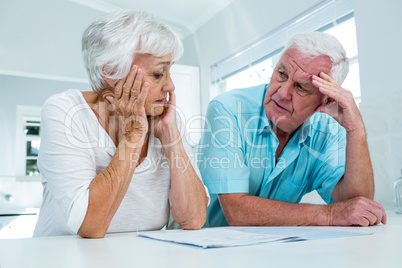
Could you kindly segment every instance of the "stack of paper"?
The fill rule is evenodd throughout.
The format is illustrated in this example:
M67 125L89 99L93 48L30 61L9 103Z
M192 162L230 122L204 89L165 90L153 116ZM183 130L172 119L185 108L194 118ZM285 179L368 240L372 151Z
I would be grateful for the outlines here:
M205 248L244 246L262 243L283 242L290 242L306 240L324 239L342 237L369 235L373 233L359 232L353 232L316 227L305 228L297 227L217 227L215 228L206 228L199 230L171 230L144 232L138 233L137 236L149 238L157 240L189 245Z
M206 228L199 230L174 230L138 233L137 236L150 238L165 241L183 244L196 246L204 248L242 246L261 243L276 242L284 242L305 240L300 236L272 235L266 234L250 233L234 229L222 228Z

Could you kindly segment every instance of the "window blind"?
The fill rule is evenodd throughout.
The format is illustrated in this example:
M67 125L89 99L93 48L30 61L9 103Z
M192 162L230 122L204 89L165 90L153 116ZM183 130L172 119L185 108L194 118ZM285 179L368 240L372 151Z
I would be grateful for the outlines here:
M353 0L326 0L303 13L272 31L253 43L211 66L211 83L215 84L220 82L235 74L248 68L278 53L282 50L287 39L294 34L300 32L322 31L329 27L329 25L335 24L347 17L353 16Z

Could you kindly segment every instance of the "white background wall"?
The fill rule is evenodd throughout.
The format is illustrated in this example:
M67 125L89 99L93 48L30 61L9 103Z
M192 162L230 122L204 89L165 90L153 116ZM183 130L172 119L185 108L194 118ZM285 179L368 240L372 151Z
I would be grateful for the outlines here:
M10 1L1 1L0 6L0 74L3 70L79 78L87 79L86 74L81 58L81 35L87 25L102 13L84 6L65 0L14 0Z
M362 96L361 111L366 125L369 147L373 164L376 184L376 192L375 199L380 201L384 205L390 207L392 203L392 189L394 181L401 176L402 164L402 84L400 84L402 55L401 51L402 45L402 18L401 14L402 8L402 1L396 0L354 0L357 38L358 43L361 87Z
M13 1L1 1L0 8L0 90L3 102L0 106L0 148L4 148L0 154L0 177L9 176L15 176L15 159L16 113L17 105L26 105L41 106L48 96L72 88L76 88L84 90L90 90L90 85L86 82L87 76L81 58L81 35L86 25L102 13L69 1L55 0L17 0ZM52 79L39 79L43 77Z
M41 106L49 96L64 91L69 88L77 88L83 90L90 90L90 85L86 81L86 72L82 64L80 46L82 32L87 24L102 13L69 1L57 0L13 0L0 2L0 94L1 98L0 107L0 158L0 209L11 207L36 207L40 205L42 188L39 182L16 182L15 140L16 134L16 115L17 105ZM13 197L13 201L7 201L2 195L10 193Z

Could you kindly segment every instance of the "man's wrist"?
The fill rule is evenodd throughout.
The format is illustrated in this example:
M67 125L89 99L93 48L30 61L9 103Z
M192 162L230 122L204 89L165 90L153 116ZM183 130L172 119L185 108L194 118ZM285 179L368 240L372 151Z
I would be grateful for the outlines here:
M346 136L348 141L349 140L362 140L366 141L366 132L364 127L361 128L357 129L356 129L352 131L347 131Z
M319 208L318 213L315 218L316 220L316 221L315 225L320 226L330 226L332 219L331 221L332 210L331 205L319 205Z

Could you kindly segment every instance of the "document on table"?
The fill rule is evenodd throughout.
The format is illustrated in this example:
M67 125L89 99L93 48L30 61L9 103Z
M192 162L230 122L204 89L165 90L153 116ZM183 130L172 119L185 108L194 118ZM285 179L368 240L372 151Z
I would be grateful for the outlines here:
M280 242L285 242L303 240L304 238L300 236L275 235L245 232L228 228L207 228L199 230L169 230L153 232L139 232L137 236L150 238L165 241L183 244L196 246L204 248L221 247L229 247L250 245L259 243Z
M167 230L161 231L139 232L137 236L163 241L200 247L207 248L230 247L252 245L263 243L284 242L290 242L306 240L320 239L353 236L369 235L373 233L352 232L332 230L291 227L218 227L216 228L206 228L199 230Z

